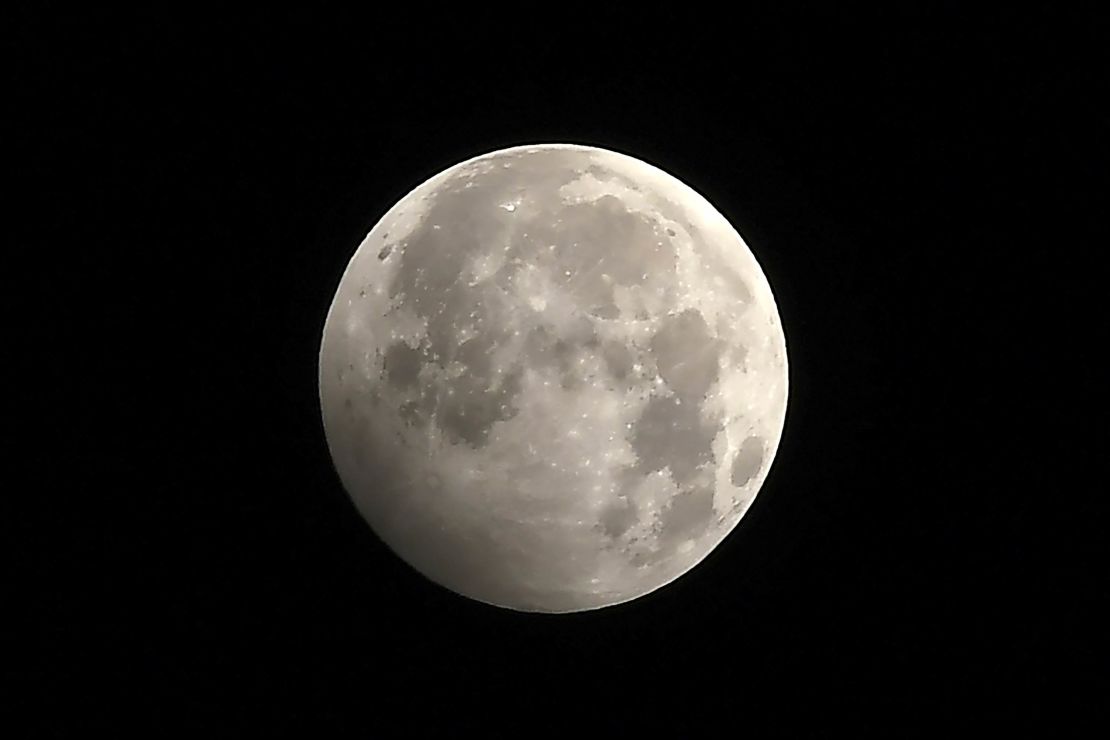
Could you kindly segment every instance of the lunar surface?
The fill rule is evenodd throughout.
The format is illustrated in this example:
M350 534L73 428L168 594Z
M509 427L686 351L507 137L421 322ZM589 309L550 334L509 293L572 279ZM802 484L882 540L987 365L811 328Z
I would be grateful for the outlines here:
M521 611L572 612L621 603L649 593L694 567L735 528L766 478L782 434L787 396L786 346L772 292L757 261L734 228L706 199L668 173L624 154L578 145L541 145L500 150L455 165L416 188L384 215L358 248L343 275L326 321L320 353L320 397L327 440L339 478L369 525L397 555L433 581L469 598Z

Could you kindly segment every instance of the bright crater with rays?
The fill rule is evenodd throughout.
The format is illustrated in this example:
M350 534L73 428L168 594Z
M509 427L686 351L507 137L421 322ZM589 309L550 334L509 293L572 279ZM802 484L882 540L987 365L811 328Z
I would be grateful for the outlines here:
M785 340L770 287L750 250L723 216L693 189L653 166L622 154L577 145L541 145L502 150L463 162L430 179L397 203L368 234L344 273L327 319L320 354L320 395L327 439L338 474L362 515L394 552L430 579L458 593L488 603L525 611L569 612L628 601L665 585L696 565L736 526L765 479L782 434L787 396Z

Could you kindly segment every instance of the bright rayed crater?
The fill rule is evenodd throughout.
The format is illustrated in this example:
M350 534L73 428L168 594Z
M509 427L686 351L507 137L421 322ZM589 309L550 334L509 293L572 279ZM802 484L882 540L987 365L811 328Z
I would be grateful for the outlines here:
M773 296L759 265L736 231L707 201L673 176L628 156L586 146L546 145L507 149L460 163L419 186L387 212L361 244L343 276L326 322L320 357L320 395L328 443L341 481L372 528L399 556L432 580L467 597L518 610L556 612L591 609L633 599L668 583L701 561L737 524L765 479L782 433L787 395L786 347Z

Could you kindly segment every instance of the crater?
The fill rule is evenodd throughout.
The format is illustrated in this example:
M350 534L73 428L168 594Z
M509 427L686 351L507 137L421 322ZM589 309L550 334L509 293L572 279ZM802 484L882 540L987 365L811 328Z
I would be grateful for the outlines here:
M614 320L620 317L620 309L613 303L603 304L590 310L590 314L603 320Z
M763 461L764 453L764 445L762 439L757 436L749 436L743 442L732 463L730 477L734 486L741 487L747 484L759 471Z
M635 523L637 516L635 508L629 500L623 498L603 510L599 520L603 531L610 538L616 538L622 535Z
M402 341L389 346L384 353L384 370L388 384L401 388L411 387L416 385L422 361L421 355L419 351L410 347Z

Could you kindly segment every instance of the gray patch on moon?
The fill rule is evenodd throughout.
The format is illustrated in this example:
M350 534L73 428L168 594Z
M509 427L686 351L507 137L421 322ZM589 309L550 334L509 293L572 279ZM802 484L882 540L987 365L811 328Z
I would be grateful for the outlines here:
M628 189L634 191L639 192L640 188L639 184L632 180L616 172L608 167L596 163L590 165L585 169L584 174L592 175L602 182L615 182Z
M525 353L529 360L529 365L534 368L550 369L558 375L561 387L568 390L578 387L587 380L580 371L579 360L583 355L591 353L596 345L596 334L570 341L558 335L549 327L541 324L528 332L524 342Z
M633 369L635 359L631 350L625 345L614 341L604 342L602 349L602 356L611 375L618 380L623 380L629 376Z
M440 364L462 363L464 374L444 382L436 404L436 421L454 442L460 440L477 447L483 444L493 423L504 419L519 385L520 365L503 381L493 376L489 355L505 337L497 334L510 319L492 309L488 290L507 287L512 274L524 263L548 269L556 284L582 305L595 306L602 317L620 316L614 304L613 285L642 285L650 274L654 280L667 280L666 275L674 271L675 249L652 219L628 210L620 199L611 195L561 208L558 225L542 220L530 222L528 233L514 226L510 214L526 210L524 198L543 202L545 189L552 193L570 177L550 178L547 187L530 186L526 194L511 186L520 176L495 169L480 179L469 179L470 187L448 187L438 193L417 227L408 236L389 293L426 321L429 355ZM551 340L552 333L542 324L528 335L530 355L538 365L552 364L560 370L560 387L571 391L587 380L576 371L576 348L563 339ZM461 278L474 255L490 252L490 238L503 240L505 257L491 285L473 285ZM389 371L389 380L397 385L416 382L415 355L397 348L398 357L386 358L389 366L406 363L401 371ZM630 361L610 344L606 358L616 378L627 374ZM682 392L689 384L676 369L676 388ZM508 202L512 208L490 209L490 202ZM575 242L566 244L566 234L574 234ZM440 223L452 224L450 231L438 227ZM477 334L459 343L460 335Z
M732 464L730 478L734 486L741 487L747 484L758 472L762 464L764 452L762 440L756 436L749 436L744 441L736 454Z
M658 278L674 270L674 251L670 244L659 239L656 223L643 215L629 211L620 199L612 195L605 195L596 200L564 208L560 228L575 235L575 243L556 248L556 275L562 282L570 284L574 294L588 305L605 305L612 302L612 284L641 285L650 274ZM550 235L557 245L560 240L558 232Z
M682 403L678 398L655 396L648 401L640 418L634 425L631 442L633 449L639 459L639 469L647 473L668 467L675 482L681 486L693 480L700 466L713 462L712 442L717 430L716 424L706 424L702 419L697 405L690 403Z
M497 374L493 373L490 353L493 348L493 339L487 335L477 335L454 348L453 359L465 369L458 377L443 382L437 401L436 412L438 423L452 442L463 441L475 447L484 445L490 430L495 422L511 418L518 411L512 402L520 391L522 368L518 363L506 373Z
M681 313L667 316L651 341L651 351L655 355L659 371L665 382L683 401L698 402L717 380L719 369L719 353L716 339L710 336L708 326L700 313L694 310L687 310Z
M598 318L605 320L614 320L620 317L620 310L617 306L610 302L596 307L590 310L590 314Z
M464 367L461 376L443 381L436 403L436 421L452 440L479 446L485 442L492 424L515 413L511 401L520 388L521 363L497 375L489 357L506 338L503 326L514 322L491 302L491 290L510 288L511 276L523 264L550 257L538 245L555 240L565 227L545 233L543 223L535 223L527 237L512 219L527 212L526 200L542 204L556 198L557 188L573 177L559 162L567 156L560 152L542 152L520 159L508 156L492 158L512 167L487 167L479 177L466 169L452 177L437 194L418 225L406 239L399 266L390 288L390 296L404 301L407 308L426 321L429 356L444 367L455 361ZM603 257L610 242L623 244L622 231L633 240L611 263L623 278L629 271L628 263L638 245L636 229L645 232L650 228L621 208L617 199L599 205L586 204L566 209L566 216L581 230L587 243L565 253L555 274L564 278L569 270L579 291L600 275L595 268L610 265ZM462 278L475 256L501 251L505 258L488 283L473 284ZM578 380L569 369L569 349L565 343L552 345L537 334L537 361L552 353L562 372L564 388L574 387ZM615 219L602 218L603 231L589 234L589 225L598 223L598 206ZM522 170L536 176L526 190L519 186ZM491 203L508 202L512 208L490 208ZM492 242L504 242L504 248L494 250Z
M669 503L662 513L662 537L665 545L674 546L684 541L698 538L710 523L713 515L713 490L705 485L691 489L684 490Z
M392 385L398 387L411 387L416 385L422 362L420 351L411 348L403 342L398 342L389 346L384 355L383 368L388 382Z
M636 509L626 497L621 497L616 502L609 505L602 511L599 521L605 534L611 538L619 538L634 524L637 518Z

